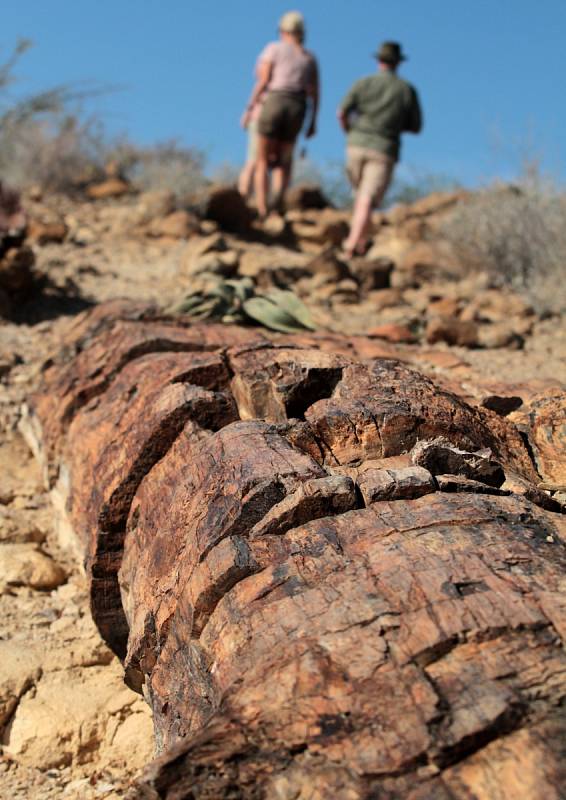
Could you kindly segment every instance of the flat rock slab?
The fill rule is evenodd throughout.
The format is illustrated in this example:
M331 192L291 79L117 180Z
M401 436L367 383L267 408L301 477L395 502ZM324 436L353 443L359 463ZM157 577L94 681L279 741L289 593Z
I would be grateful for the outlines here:
M358 483L366 505L384 500L416 498L435 491L437 487L432 475L429 471L421 467L409 467L400 469L368 469L359 476Z
M566 604L563 600L566 532L564 515L542 509L528 500L541 478L514 423L487 409L477 409L397 360L355 356L365 348L331 336L317 349L315 336L291 337L273 344L235 327L177 328L170 323L114 319L107 328L98 309L94 334L81 333L83 346L68 344L69 364L54 358L58 379L48 381L32 407L50 470L67 486L67 512L87 556L93 615L104 637L122 658L128 684L142 693L151 706L160 758L147 769L144 791L151 797L315 797L500 798L490 776L524 768L526 784L543 786L545 797L558 798L559 748L544 736L564 734ZM410 451L440 437L472 457L488 448L507 478L503 489L460 475L410 465ZM102 350L114 325L129 327L134 344ZM145 351L159 324L168 328L168 347ZM51 413L70 401L73 412L52 425ZM535 456L549 464L548 435ZM93 375L88 369L87 349L98 358Z

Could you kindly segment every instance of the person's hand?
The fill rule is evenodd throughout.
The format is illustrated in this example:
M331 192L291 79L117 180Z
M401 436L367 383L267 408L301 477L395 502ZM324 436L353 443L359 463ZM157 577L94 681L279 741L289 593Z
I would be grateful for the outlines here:
M313 137L316 133L316 123L314 119L309 126L304 136L308 139Z
M250 122L251 115L251 111L247 108L242 115L241 118L240 123L242 128L245 129L247 128Z
M345 133L348 133L350 128L348 116L341 110L339 109L337 113L337 117L340 125L342 129Z

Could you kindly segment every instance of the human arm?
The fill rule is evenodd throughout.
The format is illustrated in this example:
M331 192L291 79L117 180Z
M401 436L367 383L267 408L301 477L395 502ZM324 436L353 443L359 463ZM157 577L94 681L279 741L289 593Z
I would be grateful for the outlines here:
M318 112L320 101L320 82L318 66L314 60L311 81L307 87L307 95L310 100L310 112L311 118L305 134L306 138L310 138L314 136L316 132L316 128Z
M355 84L344 98L337 111L337 118L342 129L345 133L349 133L350 128L349 114L357 109L357 84Z
M406 122L405 131L417 134L422 130L423 118L421 107L418 95L415 89L411 87L411 97Z
M257 79L248 103L244 112L241 118L241 126L246 129L250 121L251 115L254 108L260 98L266 89L270 82L274 63L266 58L262 58L258 63L257 72Z

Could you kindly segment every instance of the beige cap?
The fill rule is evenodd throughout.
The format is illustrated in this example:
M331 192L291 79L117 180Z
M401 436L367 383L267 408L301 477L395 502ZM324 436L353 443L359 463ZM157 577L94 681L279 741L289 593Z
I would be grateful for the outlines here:
M304 16L299 11L291 11L284 14L279 21L279 30L287 33L296 34L304 34L305 28Z

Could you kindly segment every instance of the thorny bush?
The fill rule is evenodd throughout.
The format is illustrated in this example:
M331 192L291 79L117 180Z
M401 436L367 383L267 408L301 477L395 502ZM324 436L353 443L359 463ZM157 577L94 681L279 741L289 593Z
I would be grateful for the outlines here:
M538 310L558 312L566 310L566 285L564 278L566 263L566 195L550 183L538 180L525 180L515 185L496 184L472 195L466 203L459 205L444 223L443 233L466 263L472 268L486 270L497 285L514 289L525 295Z

